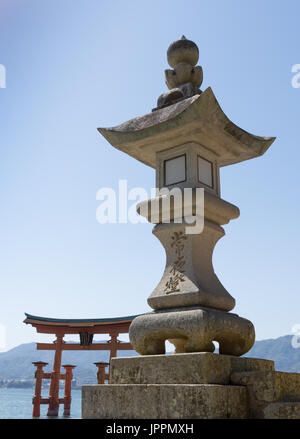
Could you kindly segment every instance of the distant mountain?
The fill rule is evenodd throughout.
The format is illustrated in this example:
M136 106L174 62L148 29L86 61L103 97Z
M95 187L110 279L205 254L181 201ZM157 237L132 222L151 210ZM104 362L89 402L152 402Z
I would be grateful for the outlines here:
M35 369L31 362L35 361L44 361L50 363L44 370L50 372L53 360L54 351L36 351L36 343L29 343L20 345L6 352L0 354L0 379L33 379ZM300 349L293 348L291 342L292 336L288 335L276 339L272 339L257 341L252 349L247 353L247 357L270 359L275 361L275 369L281 371L296 372L300 372ZM96 383L96 376L97 368L93 363L97 361L109 361L109 351L63 351L62 364L66 363L73 364L77 366L74 370L74 377L78 383ZM118 356L133 356L138 355L135 351L118 351Z
M300 372L300 348L297 349L292 347L292 335L287 335L275 339L271 339L263 340L255 342L254 347L245 355L248 357L268 359L275 361L275 368L277 371L296 372Z

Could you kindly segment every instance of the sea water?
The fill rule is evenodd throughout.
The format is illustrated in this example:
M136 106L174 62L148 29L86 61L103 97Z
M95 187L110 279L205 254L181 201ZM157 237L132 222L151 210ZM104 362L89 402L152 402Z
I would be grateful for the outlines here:
M33 410L32 400L34 393L34 389L30 388L26 389L8 388L0 388L0 419L19 419L32 418L32 408ZM71 418L81 418L81 389L72 389ZM40 418L47 418L47 411L48 405L46 404L41 405L41 414ZM60 403L59 412L59 418L63 418L63 405ZM42 397L48 397L48 395L42 393Z

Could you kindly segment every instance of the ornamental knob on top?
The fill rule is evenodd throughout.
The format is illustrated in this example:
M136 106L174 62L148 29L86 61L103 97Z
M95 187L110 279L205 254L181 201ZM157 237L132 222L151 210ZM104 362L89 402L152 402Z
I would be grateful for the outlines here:
M165 78L166 84L170 91L162 94L159 98L157 104L157 108L161 108L174 103L178 101L201 93L200 87L203 81L203 71L201 66L196 66L199 58L199 51L197 46L193 41L189 40L182 36L181 39L171 43L167 51L167 58L169 65L174 69L169 69L165 70Z

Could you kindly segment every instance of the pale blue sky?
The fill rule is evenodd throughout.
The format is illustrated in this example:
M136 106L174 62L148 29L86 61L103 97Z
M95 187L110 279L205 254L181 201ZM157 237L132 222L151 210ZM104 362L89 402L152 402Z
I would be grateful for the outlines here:
M140 186L151 189L155 183L153 170L111 147L97 132L96 127L114 126L136 116L150 112L160 94L166 90L162 71L167 67L166 51L170 43L183 34L198 43L204 75L203 89L211 86L225 113L234 123L256 135L276 136L277 140L263 157L225 168L221 172L222 198L240 207L241 217L226 226L226 236L218 243L214 255L215 270L221 281L238 303L234 311L255 323L257 339L276 337L290 333L293 325L300 322L299 271L299 188L300 89L291 88L291 66L300 62L299 1L253 0L165 1L39 0L0 0L0 61L7 69L7 89L0 89L0 195L2 210L0 221L0 323L7 328L7 348L37 339L32 328L23 325L24 312L51 317L85 318L129 315L148 311L147 299L162 275L165 262L164 250L153 235L149 224L99 225L96 220L96 191L103 186L118 187L118 179L127 179L129 188Z

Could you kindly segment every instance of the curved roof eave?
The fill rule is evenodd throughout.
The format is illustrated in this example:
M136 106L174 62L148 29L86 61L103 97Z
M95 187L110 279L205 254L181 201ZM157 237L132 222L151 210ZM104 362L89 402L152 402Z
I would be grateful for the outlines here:
M216 153L220 167L260 156L265 152L274 141L276 137L265 137L253 135L234 124L225 114L219 104L210 86L202 93L169 106L130 120L120 125L110 128L97 128L111 145L150 166L155 168L156 162L156 152L175 146L177 142L189 142L198 140L203 144L210 139L212 132L215 137L215 145L210 148L220 148ZM170 133L174 134L174 145L169 143L162 146L165 140L172 137Z
M40 316L36 316L25 313L26 318L23 323L32 323L36 324L38 321L42 324L51 323L55 323L63 325L64 324L73 324L79 323L77 324L90 323L101 324L118 323L131 321L139 315L119 317L112 318L92 319L64 319L52 318Z

